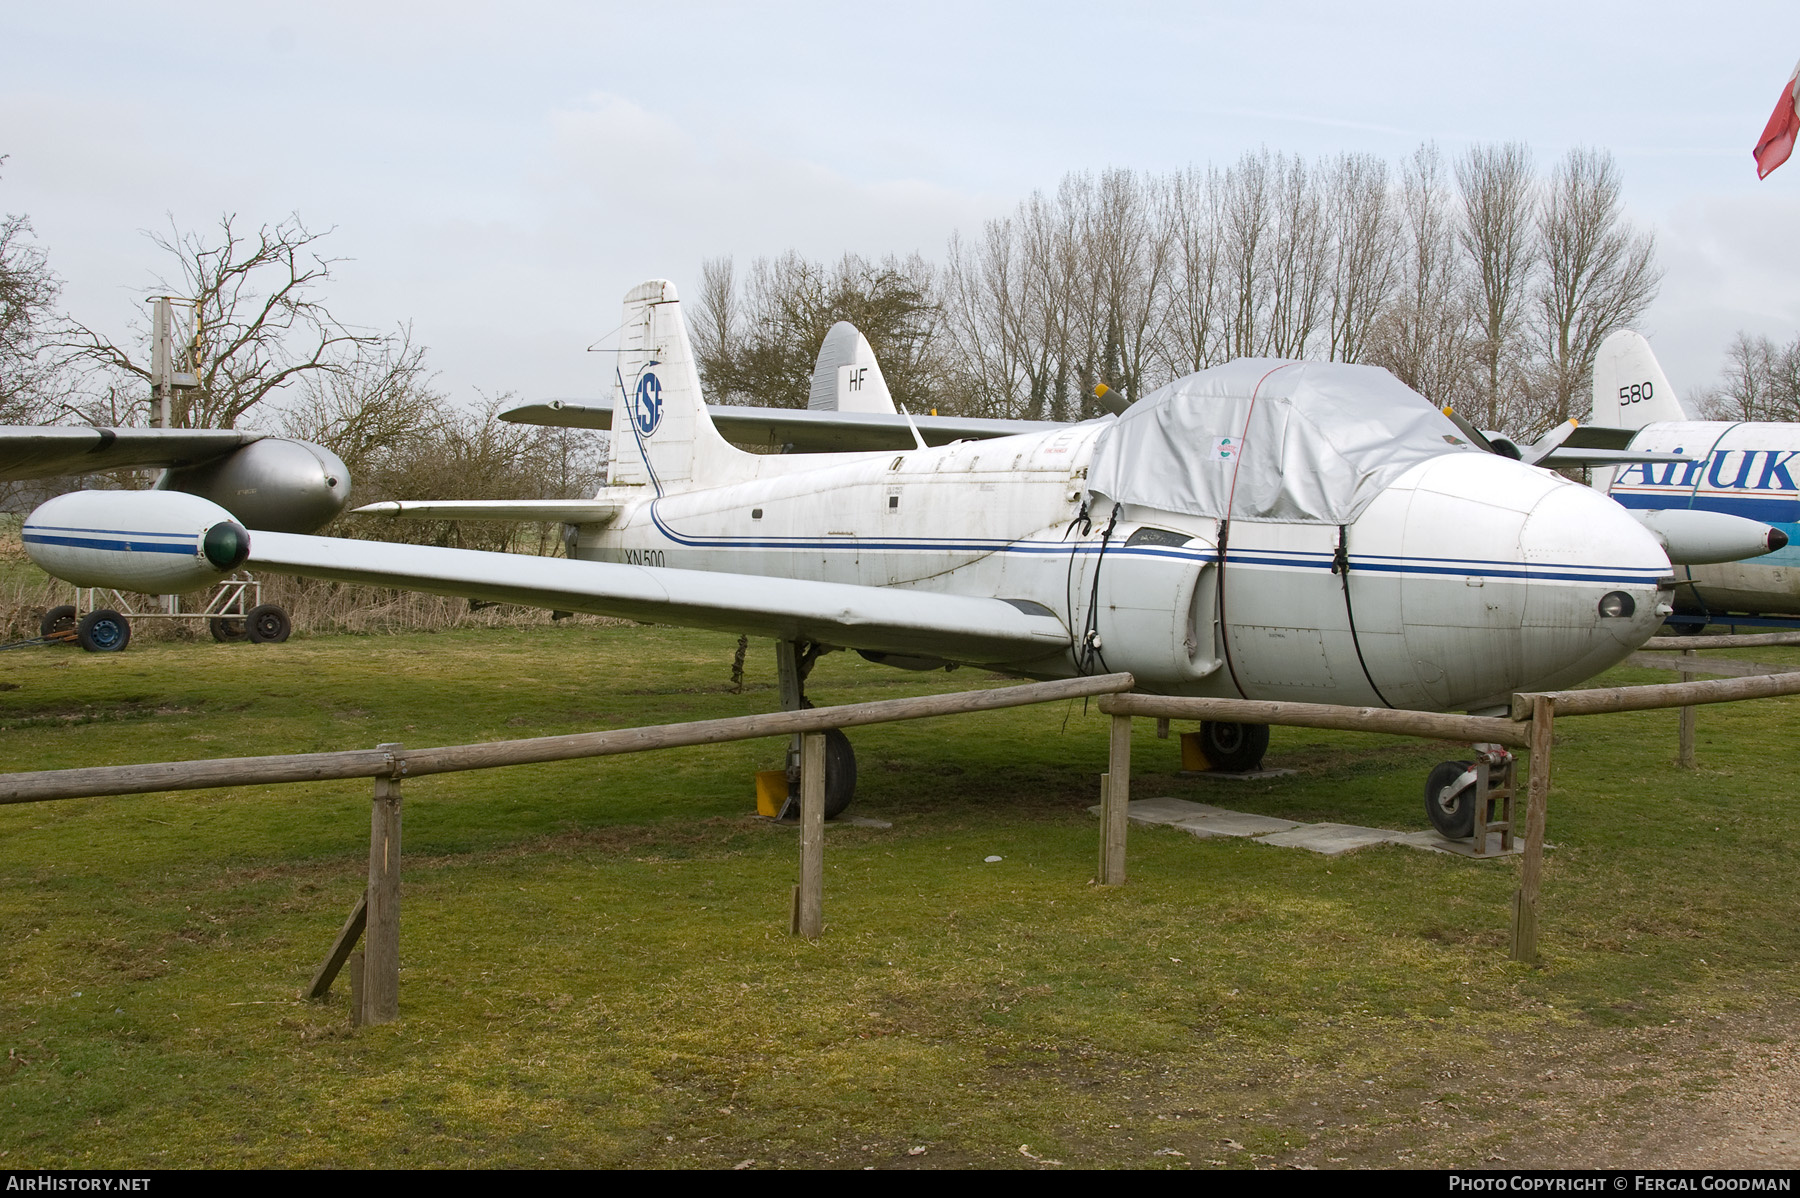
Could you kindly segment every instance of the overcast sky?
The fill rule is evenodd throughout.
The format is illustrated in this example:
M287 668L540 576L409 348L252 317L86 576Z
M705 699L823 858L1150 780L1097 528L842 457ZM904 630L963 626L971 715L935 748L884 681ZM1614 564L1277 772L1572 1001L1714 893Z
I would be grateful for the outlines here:
M598 394L602 358L583 349L618 324L620 296L643 278L666 277L693 294L703 257L920 253L938 260L952 230L970 233L1072 170L1225 164L1258 147L1307 155L1369 151L1395 161L1429 139L1452 156L1474 142L1525 140L1545 166L1577 144L1610 149L1622 169L1632 218L1656 233L1667 277L1643 327L1683 396L1717 377L1726 345L1738 328L1789 339L1800 327L1800 159L1759 183L1749 153L1800 53L1800 4L1220 4L606 4L25 4L0 5L0 210L30 215L75 316L121 333L161 264L143 229L203 227L229 211L251 226L296 212L343 258L326 298L340 318L375 328L411 320L445 389L462 401L509 390L523 399Z

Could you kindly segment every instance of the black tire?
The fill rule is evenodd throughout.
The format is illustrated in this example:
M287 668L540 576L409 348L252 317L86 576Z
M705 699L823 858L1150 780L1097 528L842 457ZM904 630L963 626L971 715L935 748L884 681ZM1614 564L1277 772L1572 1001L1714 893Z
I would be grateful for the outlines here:
M271 604L264 604L253 608L246 617L246 622L249 639L254 643L281 643L288 639L291 631L291 624L288 614L281 607Z
M839 729L827 729L825 733L825 774L824 817L829 820L842 813L854 800L857 771L854 749L846 735ZM799 819L800 797L797 781L791 781L788 799L781 812L783 819Z
M211 634L216 642L227 643L245 640L248 636L248 629L245 620L222 617L214 617L209 622Z
M848 808L854 798L857 779L857 764L853 746L841 729L828 729L825 733L826 777L824 814L827 819L834 818Z
M1200 724L1199 736L1201 751L1213 769L1220 772L1239 773L1256 770L1261 764L1269 743L1268 725L1207 721Z
M40 636L45 638L70 634L75 631L77 610L75 606L64 604L49 609L40 620Z
M1665 623L1664 633L1679 636L1698 636L1705 633L1707 626L1704 622L1700 623Z
M109 609L100 609L83 616L76 627L76 639L81 648L89 652L120 652L126 648L130 639L130 626L124 615Z
M1472 836L1477 788L1471 784L1455 794L1447 806L1440 798L1440 792L1471 767L1471 761L1447 761L1440 763L1429 772L1425 785L1425 804L1427 816L1435 829L1448 839L1465 839Z

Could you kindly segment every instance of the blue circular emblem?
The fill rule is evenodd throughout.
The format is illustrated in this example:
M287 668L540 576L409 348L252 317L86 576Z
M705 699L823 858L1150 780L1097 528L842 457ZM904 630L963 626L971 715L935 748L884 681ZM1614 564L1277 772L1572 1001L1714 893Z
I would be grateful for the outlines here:
M659 426L663 409L660 382L654 374L645 373L641 378L636 389L636 403L633 415L635 426L640 435L647 437L653 434Z

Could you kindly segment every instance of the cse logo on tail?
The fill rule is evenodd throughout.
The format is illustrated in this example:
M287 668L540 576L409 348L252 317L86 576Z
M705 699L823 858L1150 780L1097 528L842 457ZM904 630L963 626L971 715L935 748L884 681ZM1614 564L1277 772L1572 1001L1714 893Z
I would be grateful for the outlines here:
M640 379L636 387L635 402L632 414L635 428L641 436L648 437L654 434L660 424L663 408L660 382L654 374L646 373Z

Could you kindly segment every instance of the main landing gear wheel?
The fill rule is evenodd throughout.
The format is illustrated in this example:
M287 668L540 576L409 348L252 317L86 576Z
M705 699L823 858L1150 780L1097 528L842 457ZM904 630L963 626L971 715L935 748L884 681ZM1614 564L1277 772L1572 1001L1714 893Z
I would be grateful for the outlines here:
M834 819L849 807L854 798L857 779L857 765L853 747L847 736L839 729L828 729L824 732L825 742L825 774L824 819ZM778 817L782 819L799 819L801 797L798 779L790 782L790 794Z
M828 729L825 733L825 779L824 816L828 819L835 818L849 807L854 797L857 779L857 765L853 746L841 729Z
M49 609L40 620L40 636L46 638L67 636L75 631L77 609L72 605L64 604Z
M249 638L254 643L284 643L290 635L291 623L288 614L281 607L271 604L264 604L253 608L248 614L245 621Z
M1202 752L1215 771L1229 773L1252 772L1260 766L1269 744L1269 730L1267 725L1207 721L1200 724L1199 739Z
M1467 761L1445 761L1431 769L1425 784L1425 807L1429 820L1439 833L1449 839L1466 839L1473 835L1477 787L1473 782L1450 794L1444 794L1473 764Z
M119 652L127 647L130 637L130 627L126 618L119 613L109 609L99 609L82 618L76 626L76 639L81 648L90 652Z

